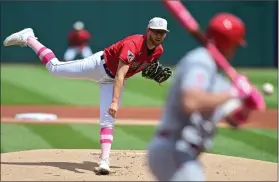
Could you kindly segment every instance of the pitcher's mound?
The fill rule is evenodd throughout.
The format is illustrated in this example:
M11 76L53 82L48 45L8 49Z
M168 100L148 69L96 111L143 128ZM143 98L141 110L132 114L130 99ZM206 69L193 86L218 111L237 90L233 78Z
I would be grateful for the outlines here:
M146 181L154 180L147 169L146 156L145 151L113 151L111 155L111 174L107 176L100 176L95 174L93 170L97 165L99 154L99 150L33 150L31 151L17 152L1 154L1 177L3 181L78 181ZM273 163L218 155L208 154L203 154L202 159L205 166L205 171L207 180L212 180L233 181L237 180L262 181L277 181L277 165Z

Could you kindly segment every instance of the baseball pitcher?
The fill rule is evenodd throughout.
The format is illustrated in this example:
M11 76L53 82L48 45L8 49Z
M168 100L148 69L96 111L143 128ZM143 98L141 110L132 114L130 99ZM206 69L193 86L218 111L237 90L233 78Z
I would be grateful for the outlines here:
M153 80L157 83L161 83L167 80L172 74L171 68L163 67L158 61L163 52L163 48L161 44L165 38L168 31L167 26L167 22L164 18L155 17L149 21L145 35L138 34L129 36L104 49L84 59L66 62L60 62L56 57L52 50L47 48L37 40L32 29L28 28L13 34L9 36L5 39L3 44L6 46L18 45L23 46L28 46L33 49L51 74L60 77L76 79L84 79L94 81L100 85L100 140L101 150L100 161L98 171L101 174L107 174L110 172L109 159L113 137L113 130L117 111L120 105L124 82L137 73L142 71L142 77Z
M200 153L205 151L211 147L216 128L217 122L225 120L234 127L246 122L251 111L261 104L262 96L257 90L247 88L245 93L239 91L236 86L232 84L222 71L216 65L206 48L202 47L198 47L185 55L178 64L172 83L162 117L159 125L149 146L148 153L148 161L150 169L158 181L205 181L204 177L202 167L198 160ZM238 46L244 44L245 26L239 18L231 14L225 13L221 13L212 18L207 29L207 36L212 40L223 55L228 59L232 57ZM256 96L260 102L251 102L251 95ZM246 86L239 83L241 89Z

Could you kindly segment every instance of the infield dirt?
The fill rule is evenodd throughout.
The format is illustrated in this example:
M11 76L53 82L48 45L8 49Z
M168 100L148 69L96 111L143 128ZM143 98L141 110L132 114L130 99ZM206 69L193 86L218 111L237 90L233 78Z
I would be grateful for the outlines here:
M146 155L144 151L113 151L111 155L111 174L106 176L97 175L93 172L93 168L96 167L99 155L99 151L95 150L34 150L30 151L1 154L1 177L3 181L79 181L155 181L148 169L147 164ZM203 154L201 160L204 165L205 173L207 180L236 181L236 180L247 181L277 181L277 165L278 164L254 160L219 155L209 154Z
M99 108L97 107L79 106L81 107L65 106L8 106L4 105L6 106L1 106L1 122L21 122L15 120L14 117L16 114L23 113L31 112L44 113L49 113L56 114L59 119L57 122L76 122L95 123L95 119L91 118L99 118ZM116 124L129 124L156 124L160 117L161 109L157 107L121 107L118 112L117 117ZM272 110L267 110L264 112L253 112L249 118L249 122L241 127L265 128L277 129L278 125L277 118L278 112L277 108ZM89 121L92 120L92 122Z

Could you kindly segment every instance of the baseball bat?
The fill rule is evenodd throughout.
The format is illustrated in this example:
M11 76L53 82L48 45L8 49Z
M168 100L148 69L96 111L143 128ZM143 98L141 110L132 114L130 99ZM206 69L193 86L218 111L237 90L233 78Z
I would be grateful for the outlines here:
M226 59L218 50L212 43L210 43L200 29L198 23L195 19L181 2L180 0L163 0L163 4L168 8L170 12L174 15L187 31L203 44L208 50L219 67L221 67L227 74L232 81L234 81L237 74L234 68L230 65Z

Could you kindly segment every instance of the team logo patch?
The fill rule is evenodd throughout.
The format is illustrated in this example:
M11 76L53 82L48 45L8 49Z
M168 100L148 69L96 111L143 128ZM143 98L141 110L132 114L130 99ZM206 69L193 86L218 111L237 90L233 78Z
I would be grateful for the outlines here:
M135 55L129 50L128 49L127 58L129 62L131 62L135 59Z

